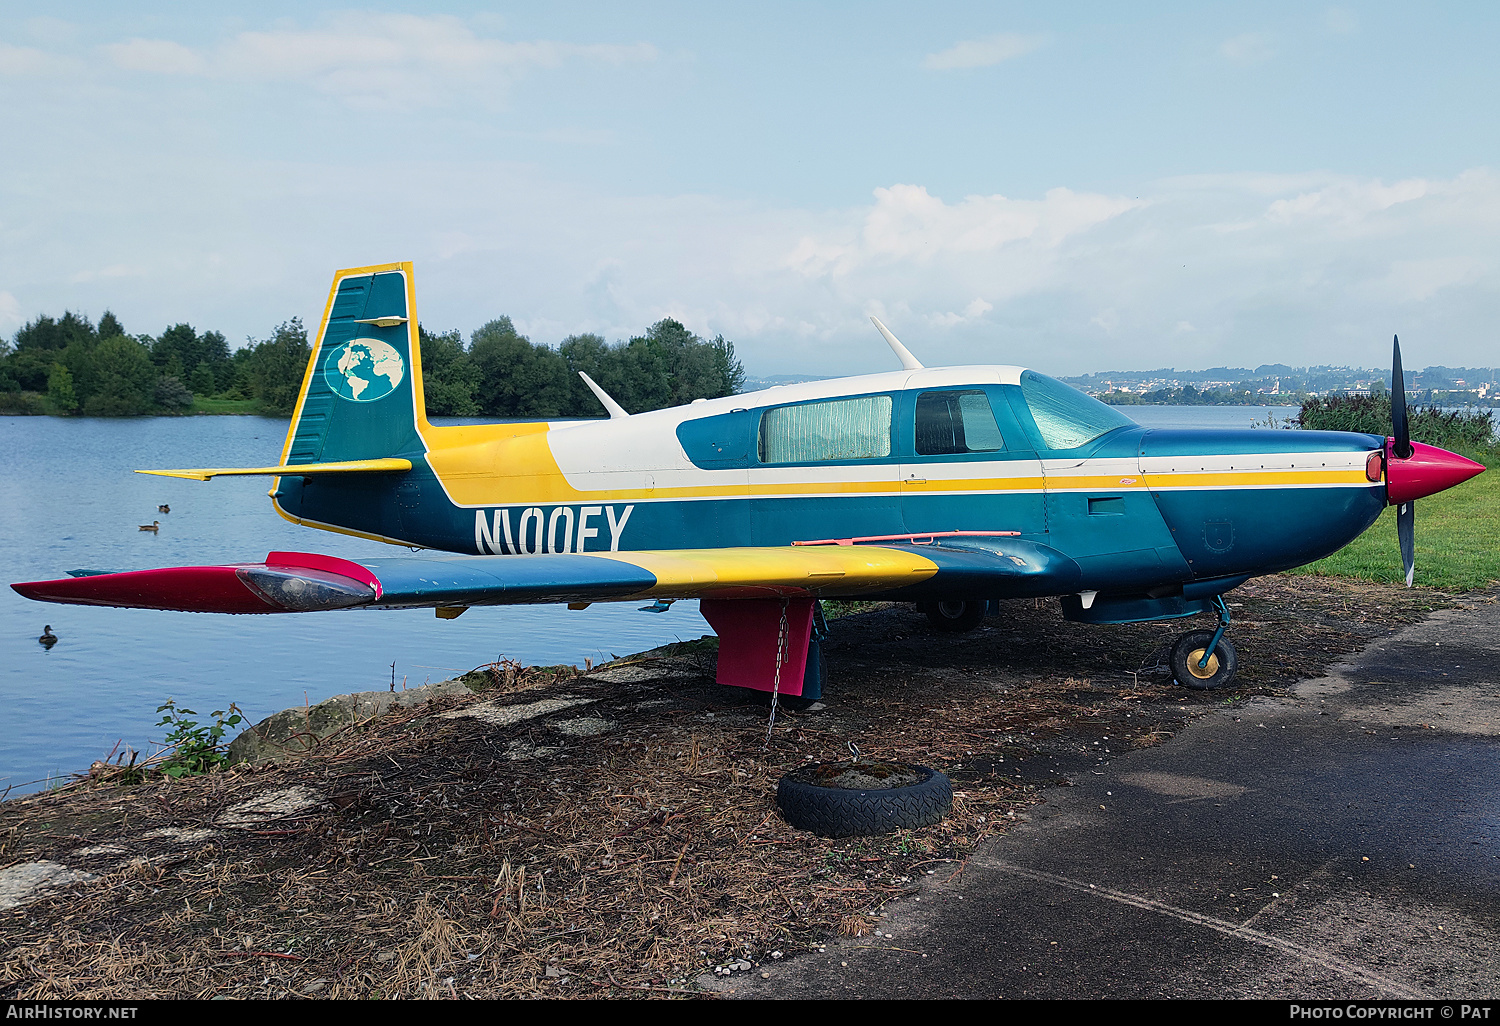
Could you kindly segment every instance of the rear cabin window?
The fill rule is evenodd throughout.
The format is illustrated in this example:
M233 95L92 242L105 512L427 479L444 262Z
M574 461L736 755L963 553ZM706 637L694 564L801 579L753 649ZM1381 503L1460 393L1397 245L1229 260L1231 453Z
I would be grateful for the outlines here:
M999 451L1005 446L987 396L982 390L923 392L917 399L915 418L915 447L917 455L944 455Z
M1074 449L1119 427L1134 426L1134 422L1111 407L1059 381L1032 371L1024 371L1020 381L1022 394L1045 444L1050 449Z
M891 396L872 396L773 408L764 413L760 423L759 456L762 463L773 464L856 460L890 456L891 445L892 401Z

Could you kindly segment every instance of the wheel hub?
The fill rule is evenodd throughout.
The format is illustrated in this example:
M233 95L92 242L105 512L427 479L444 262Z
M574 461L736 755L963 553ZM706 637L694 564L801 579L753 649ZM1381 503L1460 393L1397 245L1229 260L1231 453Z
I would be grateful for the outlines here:
M1205 652L1205 648L1197 648L1189 653L1187 659L1187 669L1194 677L1204 680L1210 679L1219 671L1219 661L1217 655L1210 655L1205 665L1200 665Z

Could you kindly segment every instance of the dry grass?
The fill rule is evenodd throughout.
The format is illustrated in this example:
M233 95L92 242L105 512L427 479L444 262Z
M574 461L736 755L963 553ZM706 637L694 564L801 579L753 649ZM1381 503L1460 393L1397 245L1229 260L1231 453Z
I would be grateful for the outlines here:
M195 997L397 997L672 996L697 993L699 977L740 957L753 963L870 931L882 904L928 873L951 878L984 838L1004 831L1051 787L1109 754L1166 740L1193 711L1235 696L1184 692L1144 669L1180 624L1093 628L1062 622L1054 607L1026 602L1009 606L1002 626L959 637L935 635L905 607L869 611L835 623L830 709L814 714L780 713L771 746L764 748L765 708L711 682L712 648L696 646L589 675L499 665L473 679L489 690L395 712L290 766L123 787L82 784L72 792L32 795L0 805L0 867L47 858L100 877L0 915L0 996L13 999ZM1301 578L1258 582L1244 592L1239 642L1247 692L1265 694L1421 614L1436 597ZM790 828L775 811L775 781L800 763L847 758L850 740L873 758L937 766L955 780L955 809L941 825L877 838L829 841ZM481 702L517 706L567 694L587 703L504 726L462 716ZM295 787L309 789L307 806L231 827L221 817L240 802Z

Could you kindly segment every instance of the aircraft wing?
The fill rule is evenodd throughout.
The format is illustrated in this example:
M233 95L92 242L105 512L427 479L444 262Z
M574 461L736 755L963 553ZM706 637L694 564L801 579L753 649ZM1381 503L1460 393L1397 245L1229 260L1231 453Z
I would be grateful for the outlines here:
M299 612L352 607L402 608L602 601L647 598L879 597L907 601L956 596L989 597L1053 595L1076 589L1080 573L1077 563L1055 550L1016 538L943 539L943 543L856 544L494 556L402 556L354 561L308 553L272 552L260 563L105 572L80 570L63 579L11 585L21 595L40 601L205 612L248 613Z

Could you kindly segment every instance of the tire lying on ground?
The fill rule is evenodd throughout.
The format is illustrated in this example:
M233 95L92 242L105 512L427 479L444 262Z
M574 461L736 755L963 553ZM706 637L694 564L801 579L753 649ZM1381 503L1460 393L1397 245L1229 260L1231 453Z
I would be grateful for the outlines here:
M926 767L869 760L815 764L799 768L780 780L776 800L788 824L828 838L876 835L938 823L952 806L952 784L944 774Z

